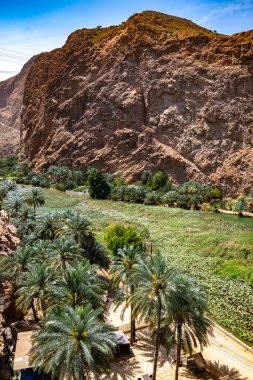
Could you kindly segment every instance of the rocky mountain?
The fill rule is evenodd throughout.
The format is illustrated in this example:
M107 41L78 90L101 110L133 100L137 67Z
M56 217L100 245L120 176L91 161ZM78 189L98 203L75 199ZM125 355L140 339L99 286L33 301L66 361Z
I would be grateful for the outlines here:
M0 82L0 157L17 154L19 147L20 135L21 117L21 112L25 80L29 70L31 64L33 60L32 59L26 63L23 68L19 74L11 78L4 81Z
M81 29L71 34L63 47L40 55L36 58L26 78L22 112L21 145L22 157L30 160L36 171L51 164L65 164L75 166L94 165L112 172L122 171L132 180L145 168L157 169L162 168L178 183L190 180L211 182L222 187L226 194L236 194L253 188L253 30L230 36L221 35L200 27L188 20L149 11L134 15L121 25L107 28Z

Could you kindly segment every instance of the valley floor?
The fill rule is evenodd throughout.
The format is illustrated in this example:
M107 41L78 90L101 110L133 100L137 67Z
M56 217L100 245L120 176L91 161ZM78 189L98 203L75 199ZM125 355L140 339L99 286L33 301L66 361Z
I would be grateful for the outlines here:
M220 324L228 328L234 333L245 339L252 345L253 339L253 328L252 321L253 299L252 287L253 281L253 221L235 216L222 215L204 212L190 211L159 206L149 206L120 202L93 200L88 197L72 196L52 190L45 190L46 200L46 206L41 208L40 213L55 210L77 209L87 217L91 222L98 239L102 240L105 229L109 224L122 223L131 223L140 229L147 237L147 246L149 247L152 240L154 250L158 249L168 256L168 261L194 275L208 288L209 296L209 315Z

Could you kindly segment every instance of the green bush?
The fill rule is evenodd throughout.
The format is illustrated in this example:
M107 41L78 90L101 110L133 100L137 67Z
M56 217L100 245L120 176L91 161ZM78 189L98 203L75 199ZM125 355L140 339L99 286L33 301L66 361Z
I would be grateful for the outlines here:
M144 200L144 204L147 205L159 205L161 202L161 198L162 198L160 194L158 193L148 193L145 198Z
M112 255L117 255L118 249L125 247L123 246L128 246L132 245L133 246L141 249L143 246L143 241L142 237L135 227L129 225L115 224L117 225L112 225L108 226L104 235L104 239L107 245L109 250Z
M149 170L144 170L141 175L141 180L143 185L145 185L145 186L149 184L152 178L152 172Z
M163 171L159 171L153 175L149 186L151 190L158 190L162 188L167 184L167 180L168 180L167 176Z
M96 199L105 199L110 195L111 189L111 188L107 181L105 176L99 169L93 168L89 170L88 179L90 197Z

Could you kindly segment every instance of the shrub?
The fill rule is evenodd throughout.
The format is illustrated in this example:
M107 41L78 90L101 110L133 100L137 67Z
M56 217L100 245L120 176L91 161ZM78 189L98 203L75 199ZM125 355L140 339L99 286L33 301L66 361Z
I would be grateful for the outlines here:
M99 169L93 168L89 170L88 178L88 182L90 191L90 194L91 198L98 199L106 199L110 194L111 189L110 186L107 181L105 176Z
M125 246L129 246L131 245L135 247L142 248L143 246L143 241L142 237L135 227L128 225L127 226L120 224L115 224L117 225L112 225L108 226L104 235L104 239L112 255L117 255L118 249L122 248Z
M177 191L173 190L170 191L162 197L162 203L164 203L170 206L174 206L175 202L176 203L178 196L178 195Z
M148 185L150 182L152 178L152 172L149 170L144 170L141 175L141 180L143 185Z
M153 175L151 180L150 183L149 188L150 186L151 190L158 190L166 185L168 179L166 174L162 171L159 171Z
M56 183L55 185L55 189L59 190L60 191L66 191L66 185L62 183Z
M158 193L148 193L145 198L144 200L144 204L147 205L157 205L161 203L161 195Z

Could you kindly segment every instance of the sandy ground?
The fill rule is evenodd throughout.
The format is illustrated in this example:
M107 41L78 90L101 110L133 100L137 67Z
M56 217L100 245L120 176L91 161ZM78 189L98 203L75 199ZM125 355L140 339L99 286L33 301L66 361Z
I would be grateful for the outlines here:
M214 327L214 336L210 338L210 345L203 350L203 355L207 362L217 369L220 374L224 375L229 375L229 379L234 380L253 380L253 354L248 351L219 329ZM150 375L152 371L154 348L148 329L146 328L138 331L137 336L138 342L134 345L132 357L118 362L113 366L113 371L111 376L102 377L103 380L119 380L123 379L127 380L140 378L145 379L145 375ZM109 303L108 308L108 314L107 321L119 329L125 332L129 331L130 315L129 308L122 318L122 306L116 310L113 303ZM157 380L174 379L174 366L172 362L175 358L175 352L172 352L168 358L165 350L161 349L157 376ZM183 366L180 371L180 380L190 379L194 379Z

